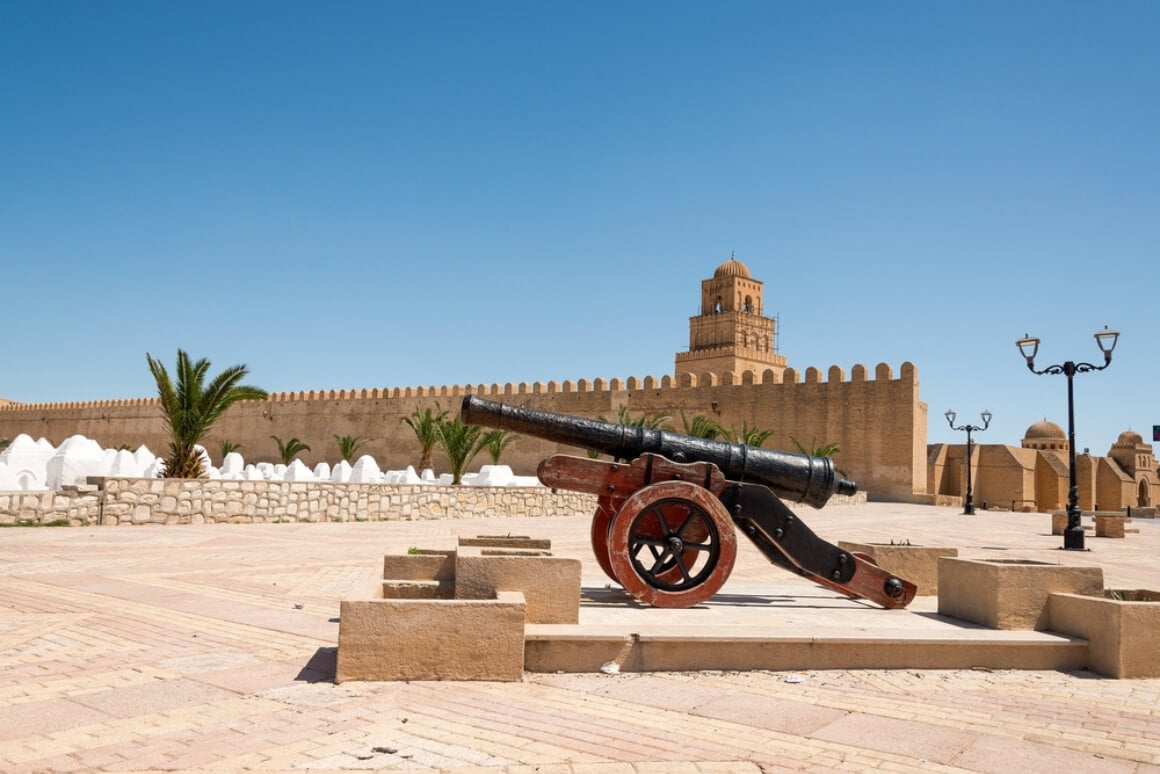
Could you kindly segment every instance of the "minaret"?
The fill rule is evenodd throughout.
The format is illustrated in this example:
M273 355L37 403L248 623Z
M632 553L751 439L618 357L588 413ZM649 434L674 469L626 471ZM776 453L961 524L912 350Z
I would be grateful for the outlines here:
M732 256L717 268L712 278L702 281L702 297L700 314L690 319L689 351L676 353L676 374L678 381L683 373L691 373L698 376L708 371L720 375L731 370L739 380L744 371L753 371L759 380L764 371L772 370L779 375L786 369L787 359L775 352L775 319L763 316L763 282L751 278L748 268Z

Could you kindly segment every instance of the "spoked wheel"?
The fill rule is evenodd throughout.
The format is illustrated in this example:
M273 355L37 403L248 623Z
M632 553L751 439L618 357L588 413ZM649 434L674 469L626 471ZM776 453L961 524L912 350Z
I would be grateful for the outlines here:
M609 578L618 583L619 581L614 574L610 558L609 537L609 527L615 513L609 498L601 495L598 499L598 503L591 527L591 543L594 555L600 567Z
M690 607L708 599L722 587L731 572L736 556L736 537L731 520L721 502L708 490L688 482L668 481L643 488L627 499L613 518L608 532L611 567L618 582L638 600L657 607L670 608Z

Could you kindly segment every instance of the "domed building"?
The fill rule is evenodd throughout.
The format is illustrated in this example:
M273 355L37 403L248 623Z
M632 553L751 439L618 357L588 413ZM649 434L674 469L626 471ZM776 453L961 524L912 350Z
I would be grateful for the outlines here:
M1063 427L1046 419L1027 427L1020 446L974 444L972 451L973 500L997 508L1046 512L1067 508L1070 483L1070 444ZM1150 508L1160 501L1160 477L1152 447L1139 433L1129 430L1121 433L1105 457L1094 456L1086 452L1076 455L1076 480L1080 507L1084 510L1121 511L1127 508ZM959 503L965 495L966 445L933 444L928 449L928 488L941 501Z
M1145 507L1155 505L1158 499L1160 480L1157 469L1157 464L1152 445L1146 442L1140 433L1130 430L1121 433L1109 452L1109 457L1114 460L1131 480L1138 506Z
M1021 443L1021 447L1027 449L1062 451L1066 452L1069 448L1069 443L1063 428L1057 424L1046 419L1033 424L1027 429Z

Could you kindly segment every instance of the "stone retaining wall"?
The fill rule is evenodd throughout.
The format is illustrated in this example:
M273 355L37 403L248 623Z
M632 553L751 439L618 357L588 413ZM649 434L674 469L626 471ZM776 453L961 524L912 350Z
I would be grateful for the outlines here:
M0 524L11 524L21 522L45 524L67 520L70 525L90 525L99 523L104 494L95 487L83 487L69 486L60 491L28 492L22 491L6 492L0 491Z
M38 492L0 492L0 524L28 523L43 524L65 521L74 526L133 524L246 523L417 520L498 516L513 517L550 517L594 514L596 507L596 496L537 487L485 487L261 481L105 478L90 486L66 486L60 491ZM850 497L833 496L829 506L852 505L867 502L862 492Z
M556 492L540 487L461 487L420 485L342 484L318 482L281 482L106 478L97 486L70 487L58 492L0 492L0 523L26 522L44 524L66 519L73 526L140 524L237 523L410 520L496 516L545 517L591 514L596 510L596 497L572 492Z

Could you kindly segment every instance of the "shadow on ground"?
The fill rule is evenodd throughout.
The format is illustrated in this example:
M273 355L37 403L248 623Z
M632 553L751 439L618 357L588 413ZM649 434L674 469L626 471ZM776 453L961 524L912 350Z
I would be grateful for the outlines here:
M295 681L311 683L334 682L336 675L337 647L320 647L311 657L296 676Z

